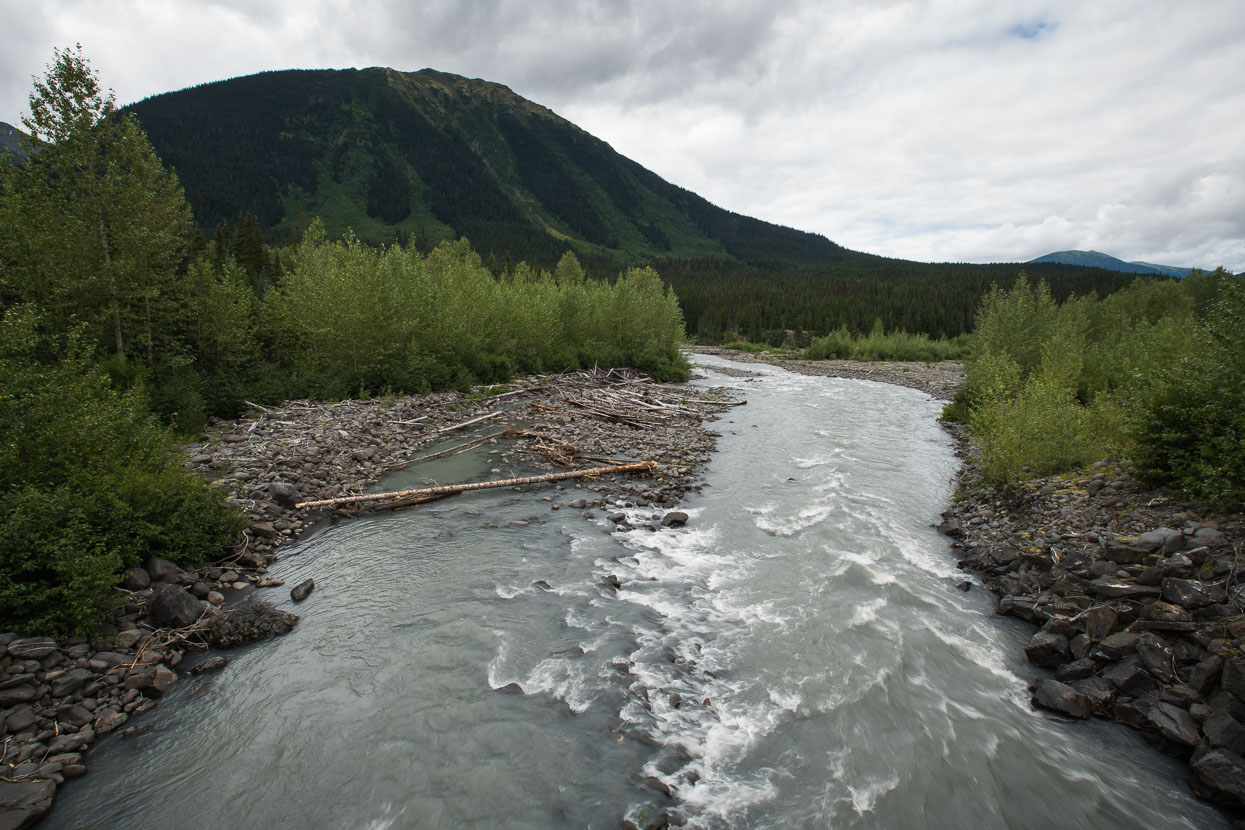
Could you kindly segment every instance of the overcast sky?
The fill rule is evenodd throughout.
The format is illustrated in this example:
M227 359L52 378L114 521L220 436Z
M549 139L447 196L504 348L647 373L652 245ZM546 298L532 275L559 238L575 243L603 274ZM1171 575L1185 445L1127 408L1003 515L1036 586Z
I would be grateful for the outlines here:
M436 0L401 2L391 0L0 0L0 120L19 123L34 76L43 74L55 48L78 43L120 102L266 69L388 66L405 71L429 67L501 83L564 116L658 174L728 209L817 233L859 251L929 261L1023 261L1058 249L1095 249L1130 260L1245 271L1245 3L1241 0L825 0Z

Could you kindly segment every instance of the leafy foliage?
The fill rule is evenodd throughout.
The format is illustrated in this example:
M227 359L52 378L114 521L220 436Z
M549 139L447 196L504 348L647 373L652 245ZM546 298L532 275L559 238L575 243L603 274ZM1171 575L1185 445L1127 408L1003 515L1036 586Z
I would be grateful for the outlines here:
M181 470L171 435L154 423L139 392L117 393L95 363L80 333L59 341L40 334L34 310L16 306L0 318L0 610L0 628L81 634L115 606L122 571L155 554L181 562L195 562L228 546L244 524L240 516L222 507L220 496Z

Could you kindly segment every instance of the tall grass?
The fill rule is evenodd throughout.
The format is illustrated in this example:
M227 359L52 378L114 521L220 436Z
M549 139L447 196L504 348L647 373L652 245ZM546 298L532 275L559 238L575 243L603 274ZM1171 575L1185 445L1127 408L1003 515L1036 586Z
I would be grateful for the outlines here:
M805 350L804 357L811 360L840 359L863 361L905 361L936 362L962 359L967 353L968 337L931 339L926 333L910 333L902 331L885 332L879 321L867 336L853 336L845 326L813 341Z

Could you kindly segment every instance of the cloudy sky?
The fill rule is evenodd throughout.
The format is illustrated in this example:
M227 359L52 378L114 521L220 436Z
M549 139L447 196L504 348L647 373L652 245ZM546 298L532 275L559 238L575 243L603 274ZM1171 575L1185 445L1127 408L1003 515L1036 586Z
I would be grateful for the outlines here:
M665 178L732 210L825 235L850 248L891 256L934 261L1022 261L1057 249L1095 249L1130 260L1245 270L1245 3L1240 0L534 0L38 0L0 0L0 120L16 123L24 113L32 75L41 75L56 48L78 43L121 103L174 89L268 69L388 66L405 71L428 67L499 82L561 114Z

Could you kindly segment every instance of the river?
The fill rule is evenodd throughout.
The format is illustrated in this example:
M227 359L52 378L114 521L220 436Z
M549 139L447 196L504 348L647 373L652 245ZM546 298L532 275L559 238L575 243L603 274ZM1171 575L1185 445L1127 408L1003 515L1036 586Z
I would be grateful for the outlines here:
M1029 707L1025 685L1039 672L1022 661L1028 627L992 614L993 598L980 588L963 593L948 543L931 528L950 495L954 446L935 422L940 404L919 391L863 381L802 376L759 364L746 379L716 372L727 361L698 355L709 376L694 385L732 387L749 402L724 414L715 427L723 433L703 491L680 506L691 520L679 529L644 530L652 510L613 506L588 519L563 504L588 490L485 491L340 526L289 549L271 571L290 585L312 576L319 587L297 610L303 619L292 634L236 652L223 673L180 681L136 737L107 736L90 751L88 776L63 788L42 828L617 828L625 817L642 825L664 813L701 828L1225 828L1223 817L1188 794L1185 769L1111 723L1071 723ZM486 476L490 462L483 450L398 474L385 487ZM615 533L606 513L625 511L639 529Z

